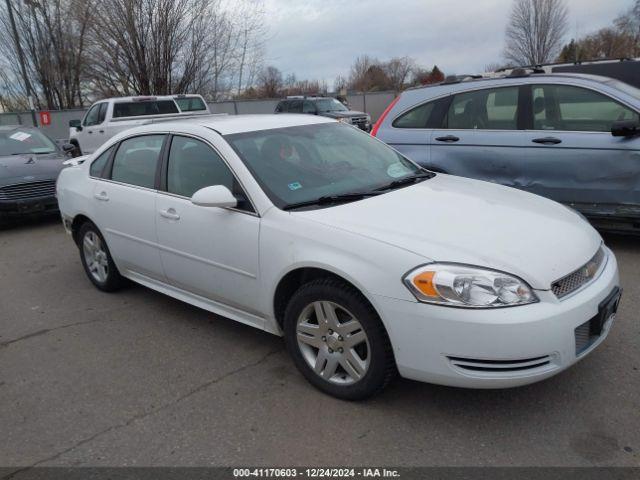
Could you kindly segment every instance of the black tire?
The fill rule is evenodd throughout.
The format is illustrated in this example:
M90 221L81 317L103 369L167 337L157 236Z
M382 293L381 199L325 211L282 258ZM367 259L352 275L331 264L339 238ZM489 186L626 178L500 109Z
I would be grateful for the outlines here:
M90 281L99 289L106 292L113 292L122 288L126 283L126 279L121 276L112 258L104 238L97 227L93 223L86 221L80 228L77 235L78 241L78 245L81 261L86 274ZM106 279L102 282L92 274L88 265L84 249L84 245L85 237L92 235L92 234L98 237L101 243L101 247L106 255L107 270Z
M290 300L285 311L284 322L284 329L286 346L296 366L310 383L325 393L344 400L362 400L380 393L397 373L391 345L385 329L376 311L361 293L348 283L332 278L322 278L311 281L299 288ZM305 358L297 339L298 319L311 304L320 301L328 301L345 308L356 318L367 336L369 365L364 375L354 383L343 385L330 382L316 373Z

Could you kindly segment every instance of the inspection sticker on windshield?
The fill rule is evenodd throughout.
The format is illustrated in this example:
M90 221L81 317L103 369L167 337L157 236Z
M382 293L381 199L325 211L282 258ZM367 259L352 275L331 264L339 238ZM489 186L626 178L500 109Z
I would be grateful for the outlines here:
M31 137L31 134L24 132L17 132L13 134L8 138L10 138L21 142Z
M288 188L293 191L300 189L302 187L301 183L297 182L293 182L293 183L288 184Z
M387 173L390 177L395 178L401 177L411 173L411 170L401 163L397 162L390 165L387 169Z

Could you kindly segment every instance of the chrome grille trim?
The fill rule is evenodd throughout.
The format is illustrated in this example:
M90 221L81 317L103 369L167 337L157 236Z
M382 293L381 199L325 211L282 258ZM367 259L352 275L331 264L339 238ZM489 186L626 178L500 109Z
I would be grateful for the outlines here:
M54 196L56 191L56 182L53 180L49 180L45 181L32 182L9 185L0 187L0 200L19 200L43 197L47 197Z
M547 355L531 358L506 360L504 359L475 359L459 357L447 357L453 366L467 371L500 374L507 374L511 372L517 372L527 370L531 370L551 365L553 360L551 356Z
M584 265L578 269L556 281L552 285L552 290L558 299L561 299L585 286L595 279L600 273L605 263L606 258L606 254L603 246L601 246L593 257Z

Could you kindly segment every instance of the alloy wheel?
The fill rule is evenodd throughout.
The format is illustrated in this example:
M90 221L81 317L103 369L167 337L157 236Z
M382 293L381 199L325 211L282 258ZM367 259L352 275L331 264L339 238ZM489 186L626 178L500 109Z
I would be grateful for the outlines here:
M366 375L370 364L370 348L368 339L365 331L356 317L343 307L333 302L327 301L315 301L303 309L298 319L296 327L296 336L299 349L306 362L317 375L327 381L335 384L346 385L356 383Z
M94 279L101 283L107 282L109 272L108 259L106 251L99 236L94 231L89 231L84 235L83 242L83 252L85 261L87 268Z

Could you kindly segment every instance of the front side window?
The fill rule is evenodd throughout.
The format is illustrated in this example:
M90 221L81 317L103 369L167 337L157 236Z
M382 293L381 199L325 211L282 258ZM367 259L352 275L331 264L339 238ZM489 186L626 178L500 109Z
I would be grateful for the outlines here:
M154 188L156 172L159 156L165 136L163 135L147 135L130 138L121 142L115 155L113 162L111 177L112 180L137 186L149 188Z
M488 89L456 94L453 99L447 114L446 122L449 129L473 129L496 130L517 130L518 96L518 87L503 87L494 89Z
M235 150L274 204L281 208L300 202L311 201L322 197L357 192L368 192L383 187L393 181L419 173L420 168L387 146L359 130L337 122L333 123L272 129L229 135L224 137Z
M398 128L425 128L433 110L435 102L427 103L414 108L398 117L393 123L393 127Z
M90 168L90 176L99 178L103 176L104 168L114 148L113 146L104 152L91 163Z
M173 100L160 100L154 101L142 100L144 101L120 102L114 103L113 117L116 118L167 114L180 113L176 104Z
M167 171L167 192L190 198L196 191L209 186L222 185L226 187L232 192L243 198L239 185L234 176L220 156L210 147L202 141L187 137L174 136L170 148Z
M534 129L539 130L583 131L598 132L610 132L614 122L625 120L639 121L638 113L603 94L584 88L566 85L534 85L532 91L532 106L534 117Z
M101 123L99 120L100 116L100 110L103 103L99 104L93 105L87 113L84 119L83 126L92 126Z

